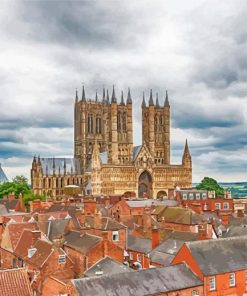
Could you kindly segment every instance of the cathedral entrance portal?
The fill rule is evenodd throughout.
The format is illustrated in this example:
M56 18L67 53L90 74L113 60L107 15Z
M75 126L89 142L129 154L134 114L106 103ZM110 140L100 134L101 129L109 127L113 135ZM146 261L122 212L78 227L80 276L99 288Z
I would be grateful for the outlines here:
M138 188L138 197L141 198L145 197L146 198L152 198L152 179L150 173L146 171L143 171L139 177Z

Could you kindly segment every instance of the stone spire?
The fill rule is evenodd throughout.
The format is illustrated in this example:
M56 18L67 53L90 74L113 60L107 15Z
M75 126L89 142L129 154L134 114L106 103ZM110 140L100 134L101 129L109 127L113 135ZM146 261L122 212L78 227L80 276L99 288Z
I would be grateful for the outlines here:
M183 156L182 161L183 166L190 167L192 166L191 157L191 156L188 145L187 139L186 138L186 142L185 144Z
M144 91L143 93L143 97L142 104L142 108L145 108L146 107L145 96Z
M117 99L116 98L114 85L113 84L113 89L112 94L111 103L117 103Z
M55 171L56 167L55 162L55 158L53 156L53 166L52 164L53 171L53 175L55 175Z
M84 86L83 84L82 93L82 101L85 102L86 102L86 99Z
M105 102L105 88L103 86L103 93L102 102Z
M124 105L125 105L123 93L123 90L121 93L121 103L119 104Z
M97 103L98 100L97 89L96 92L95 100Z
M150 91L149 105L150 106L154 106L153 97L152 92L152 88Z
M106 102L109 104L110 102L109 97L109 93L107 88Z
M132 104L132 101L130 92L130 88L128 88L127 102L128 104Z
M76 93L75 100L76 104L78 101L78 92L76 88Z
M168 92L166 89L166 96L165 100L164 107L170 107L169 101L168 98Z
M159 104L158 93L156 93L156 107L160 107Z

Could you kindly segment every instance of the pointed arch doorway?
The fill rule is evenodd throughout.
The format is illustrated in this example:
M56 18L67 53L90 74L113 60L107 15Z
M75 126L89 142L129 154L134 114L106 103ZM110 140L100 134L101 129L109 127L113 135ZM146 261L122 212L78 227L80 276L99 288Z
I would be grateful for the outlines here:
M144 171L140 174L138 182L138 197L141 198L145 197L146 198L152 198L152 178L149 172L148 171Z

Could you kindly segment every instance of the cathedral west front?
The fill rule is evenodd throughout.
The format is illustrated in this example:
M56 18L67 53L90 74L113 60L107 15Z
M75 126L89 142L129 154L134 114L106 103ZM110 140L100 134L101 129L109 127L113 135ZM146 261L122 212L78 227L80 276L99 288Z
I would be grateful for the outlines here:
M80 99L76 90L74 108L74 158L48 158L34 157L31 172L32 187L34 194L49 196L62 196L65 185L78 185L85 195L101 195L130 194L140 197L158 198L167 196L168 190L176 187L187 188L192 186L192 163L188 145L186 141L181 165L174 165L170 163L170 106L167 91L163 105L159 103L158 97L154 98L151 90L147 103L143 93L142 108L142 145L133 146L133 131L132 98L129 88L126 99L122 93L118 99L114 87L110 96L108 90L103 89L103 93L100 99L97 93L94 99L87 98L83 87Z

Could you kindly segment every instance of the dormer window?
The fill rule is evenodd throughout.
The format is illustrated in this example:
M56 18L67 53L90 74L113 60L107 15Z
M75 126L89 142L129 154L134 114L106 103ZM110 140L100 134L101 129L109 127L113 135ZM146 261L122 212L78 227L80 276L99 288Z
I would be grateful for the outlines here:
M119 232L117 231L113 231L112 234L112 240L115 241L119 241Z
M66 255L59 255L58 262L60 264L65 264L66 262Z
M30 258L34 255L37 250L36 248L31 248L29 249L28 250L28 258Z

